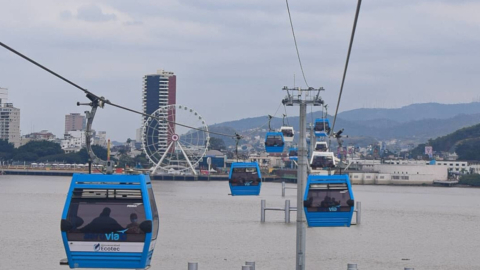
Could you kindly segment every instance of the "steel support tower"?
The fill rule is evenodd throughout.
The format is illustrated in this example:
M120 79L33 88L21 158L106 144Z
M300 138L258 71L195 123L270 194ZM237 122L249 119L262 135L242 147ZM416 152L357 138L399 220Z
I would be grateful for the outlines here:
M323 86L317 89L310 87L308 89L294 88L289 88L285 86L282 90L287 91L287 96L282 101L283 104L287 106L300 105L300 116L298 154L297 185L297 218L296 255L296 270L305 270L305 258L306 236L306 220L304 212L303 196L305 183L307 178L307 171L308 163L306 137L306 105L320 106L324 103L320 96L320 91L324 90Z

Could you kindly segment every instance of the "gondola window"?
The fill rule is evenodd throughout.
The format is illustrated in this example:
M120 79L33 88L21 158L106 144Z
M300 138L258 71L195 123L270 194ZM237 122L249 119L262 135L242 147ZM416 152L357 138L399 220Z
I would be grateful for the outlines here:
M72 198L68 212L67 220L73 225L67 232L67 239L70 241L105 241L128 242L143 242L145 239L145 233L140 228L140 224L146 220L145 209L140 190L118 190L104 189L100 190L94 189L90 190L86 189L75 189Z
M351 210L351 206L347 203L351 198L346 184L312 184L310 187L305 204L309 212L348 212Z

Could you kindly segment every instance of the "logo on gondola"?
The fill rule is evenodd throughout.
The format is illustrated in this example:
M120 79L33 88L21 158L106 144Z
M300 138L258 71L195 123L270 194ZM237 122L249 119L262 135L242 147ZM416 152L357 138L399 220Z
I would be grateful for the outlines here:
M97 243L98 244L94 244L94 251L97 252L120 252L120 245L116 244L112 245Z
M112 240L116 241L121 240L126 240L127 235L126 237L125 233L128 229L128 228L124 230L117 231L117 233L112 232L108 234L105 234L106 241L107 240Z

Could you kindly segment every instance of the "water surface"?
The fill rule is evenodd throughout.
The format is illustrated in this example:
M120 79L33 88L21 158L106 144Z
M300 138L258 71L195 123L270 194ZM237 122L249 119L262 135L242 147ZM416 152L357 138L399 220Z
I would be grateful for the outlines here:
M355 199L362 202L362 225L348 228L307 228L306 268L310 270L323 269L346 269L347 263L357 263L360 269L376 270L413 268L430 270L447 269L480 269L480 243L478 234L480 226L480 189L430 187L376 186L354 186ZM180 182L154 181L154 189L160 213L160 231L151 269L187 270L187 262L199 262L199 269L221 270L240 269L244 261L255 261L258 270L275 269L295 269L296 213L292 211L290 224L285 224L283 212L267 212L265 224L260 223L260 200L265 199L269 207L283 207L286 199L290 199L292 206L296 206L296 190L287 189L285 198L281 198L281 185L277 183L264 183L259 197L228 197L229 191L227 182ZM2 175L0 179L0 269L50 269L69 269L58 264L59 260L66 257L60 234L60 220L70 179L65 177L19 176Z

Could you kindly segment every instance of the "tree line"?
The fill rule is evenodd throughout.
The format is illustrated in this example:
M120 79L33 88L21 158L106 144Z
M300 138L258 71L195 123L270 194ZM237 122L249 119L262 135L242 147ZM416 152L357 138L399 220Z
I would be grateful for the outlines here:
M17 148L6 140L0 139L0 161L7 161L16 160L20 161L44 163L49 162L60 162L74 164L83 164L87 163L89 159L89 155L85 147L78 152L70 153L65 153L61 146L57 143L46 141L31 141ZM139 164L142 166L148 166L148 161L144 154L139 155L133 158L128 156L128 152L125 148L118 152L118 158L112 158L111 160L115 161L118 167L133 167ZM92 149L96 156L103 160L107 160L107 148L97 145L92 145Z

